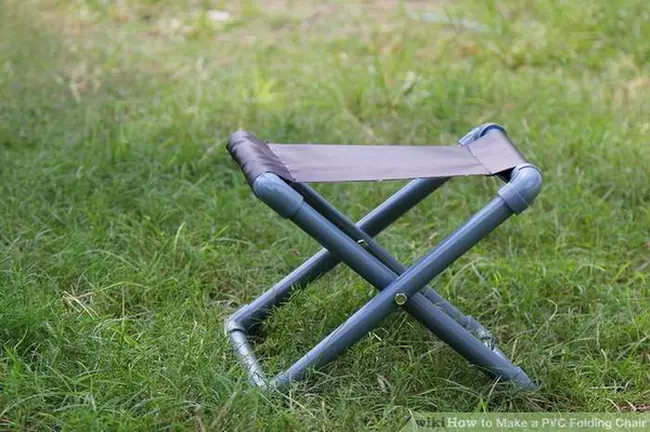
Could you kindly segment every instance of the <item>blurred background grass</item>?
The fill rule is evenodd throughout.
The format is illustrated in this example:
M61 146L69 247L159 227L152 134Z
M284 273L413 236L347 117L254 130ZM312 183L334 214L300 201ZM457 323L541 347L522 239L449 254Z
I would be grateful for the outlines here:
M12 429L321 429L325 430L392 429L401 426L410 411L609 411L642 409L650 398L650 187L650 66L650 9L644 1L543 2L291 1L7 1L0 6L0 184L1 200L0 401L2 422ZM503 226L436 280L436 288L493 330L505 352L545 385L537 394L522 394L492 382L402 314L396 314L346 355L285 394L261 394L249 388L222 332L223 319L316 251L317 246L256 201L223 147L228 134L240 127L275 142L450 144L472 127L486 121L502 122L519 148L545 172L545 188L533 208ZM372 295L372 289L343 268L298 294L273 316L257 349L269 371L278 372L306 351ZM494 193L497 182L490 178L453 181L379 239L405 263L423 254ZM318 186L336 204L356 219L395 190L400 182Z

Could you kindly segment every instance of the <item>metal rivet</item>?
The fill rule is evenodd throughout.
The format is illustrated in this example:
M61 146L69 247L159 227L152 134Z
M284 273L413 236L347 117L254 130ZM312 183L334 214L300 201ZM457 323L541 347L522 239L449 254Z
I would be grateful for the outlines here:
M407 302L408 298L406 294L401 292L400 292L395 295L395 300L396 304L401 306L405 304Z

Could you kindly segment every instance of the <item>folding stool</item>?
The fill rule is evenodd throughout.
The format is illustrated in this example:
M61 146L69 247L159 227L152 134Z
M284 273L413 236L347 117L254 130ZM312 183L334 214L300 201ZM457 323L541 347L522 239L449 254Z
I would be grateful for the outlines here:
M495 378L513 382L522 388L532 390L537 386L520 367L515 366L495 344L494 336L475 319L462 313L427 284L473 246L512 215L522 213L541 191L542 177L539 169L527 162L511 142L502 126L495 124L484 124L472 130L459 141L459 146L400 146L296 144L269 144L243 130L231 135L227 148L242 170L255 195L281 216L290 220L321 244L324 248L254 301L242 307L226 320L225 329L252 383L261 387L283 388L289 383L303 377L308 370L330 362L367 334L395 309L401 307L470 362ZM342 261L380 291L347 320L289 368L270 380L266 378L248 340L248 334L296 289L301 288L328 272ZM378 234L451 178L466 175L498 175L505 183L492 201L408 269L372 239ZM376 181L394 179L414 179L357 223L352 222L309 186L307 182Z

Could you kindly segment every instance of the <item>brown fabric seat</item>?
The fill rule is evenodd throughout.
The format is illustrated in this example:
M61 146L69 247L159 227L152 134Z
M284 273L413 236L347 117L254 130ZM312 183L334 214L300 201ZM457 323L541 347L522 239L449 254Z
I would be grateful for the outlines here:
M290 182L326 182L371 181L477 175L494 175L510 169L526 161L506 136L500 132L493 132L464 146L362 145L300 144L284 144L266 143L248 131L238 131L231 135L227 148L231 155L240 165L249 183L253 182L263 172L272 172Z

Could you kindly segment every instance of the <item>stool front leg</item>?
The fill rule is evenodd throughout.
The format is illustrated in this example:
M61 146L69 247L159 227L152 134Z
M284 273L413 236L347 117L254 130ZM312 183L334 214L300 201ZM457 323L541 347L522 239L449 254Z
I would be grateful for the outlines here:
M440 310L425 309L433 305L417 293L420 289L495 228L513 214L523 211L538 193L541 186L541 176L538 170L531 165L525 165L514 170L509 183L500 190L498 196L434 249L399 277L304 202L303 198L283 181L273 174L266 174L259 177L254 187L256 195L281 215L290 219L374 285L385 288L301 359L274 380L274 385L281 386L301 377L309 368L321 366L335 358L375 327L386 316L396 308L395 300L401 295L409 299L406 308L424 322L434 323L442 315ZM451 319L447 323L443 321L435 327L446 336L442 337L469 360L489 370L493 375L514 380L525 387L531 387L531 382L525 374L506 359L494 353Z

